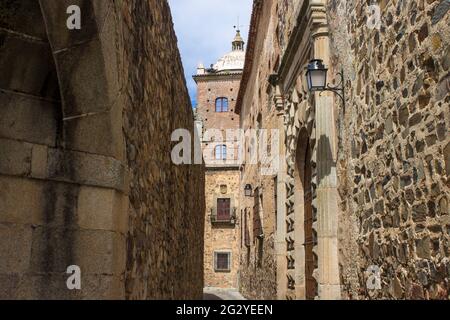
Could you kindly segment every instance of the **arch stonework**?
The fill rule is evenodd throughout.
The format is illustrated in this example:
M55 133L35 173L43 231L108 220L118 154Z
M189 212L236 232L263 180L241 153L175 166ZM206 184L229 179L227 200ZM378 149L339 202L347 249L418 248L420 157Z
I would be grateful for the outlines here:
M286 216L287 224L292 226L287 233L287 237L293 240L295 244L292 248L292 251L287 251L287 256L295 261L294 268L287 271L287 275L288 279L294 279L295 285L290 287L286 296L289 299L303 299L306 297L305 288L305 252L304 245L305 237L304 222L303 199L303 190L298 180L298 172L296 172L299 165L297 153L306 154L306 149L298 150L297 148L301 146L305 147L309 145L311 156L311 178L313 221L313 232L317 232L317 223L316 219L317 211L317 195L316 197L317 175L316 170L317 156L315 138L315 118L314 105L304 99L300 101L299 96L305 96L298 94L297 89L294 89L290 96L288 96L285 108L286 148L287 177L286 178ZM318 271L316 270L312 273L318 283L319 282ZM313 253L317 256L317 246L313 246Z
M54 60L56 65L60 89L63 112L63 147L67 149L106 156L120 160L124 159L124 147L122 135L122 109L123 103L119 88L119 69L115 43L116 22L114 18L114 7L112 1L98 1L94 2L86 0L72 1L67 0L63 1L39 0ZM80 6L82 29L75 32L65 27L68 15L64 14L69 6L74 4Z
M14 127L2 121L0 132L1 139L0 180L2 195L0 203L0 229L4 248L0 270L0 281L5 297L32 299L124 298L125 248L127 225L127 187L125 155L122 130L121 105L119 97L118 71L111 33L115 28L112 12L112 1L46 1L32 2L14 1L2 5L3 38L1 51L2 61L1 70L10 75L0 86L2 95L7 99L9 107L2 110L4 116ZM66 28L66 7L75 3L81 7L83 28L77 33ZM82 281L82 290L67 290L67 268L72 265L80 266ZM7 234L16 234L16 237L4 238ZM19 248L13 255L11 250L15 247Z

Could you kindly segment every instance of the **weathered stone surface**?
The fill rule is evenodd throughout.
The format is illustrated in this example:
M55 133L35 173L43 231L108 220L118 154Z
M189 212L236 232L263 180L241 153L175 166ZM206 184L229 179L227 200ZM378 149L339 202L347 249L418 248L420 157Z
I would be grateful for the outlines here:
M124 234L126 234L128 230L128 199L118 192L112 189L107 189L83 186L79 189L77 208L77 223L80 227L85 229L108 230L115 230Z
M112 9L111 1L95 2L87 0L63 0L55 2L50 0L39 0L47 27L47 35L50 40L55 51L59 51L88 42L97 36L102 29L103 23L108 13L108 9ZM73 32L66 28L62 28L59 26L66 26L67 15L61 13L65 13L67 9L70 5L76 5L80 7L81 15L81 19L83 26L79 31Z
M0 274L19 274L27 272L30 266L31 250L31 242L32 230L31 226L21 226L10 224L0 223L0 242L0 250L2 259L0 259Z
M46 206L45 199L45 187L42 182L19 178L14 177L0 176L0 190L3 190L0 194L0 222L7 223L30 224L41 224L44 220L44 214Z
M39 145L33 145L32 150L31 169L31 173L30 173L32 177L37 178L43 179L47 178L48 174L47 167L48 169L48 150L47 146Z
M450 177L450 141L445 147L443 151L444 154L445 168L447 176L448 177Z
M44 144L50 146L55 146L56 142L56 129L58 117L57 108L60 108L60 106L51 102L23 95L0 91L0 99L2 102L2 106L0 109L0 137L24 141L34 143Z
M105 275L82 275L82 290L67 290L66 282L68 276L64 273L53 273L44 275L28 275L21 277L14 289L14 299L21 299L46 300L55 300L68 299L79 300L83 299L88 300L118 300L124 298L124 282L121 277Z
M171 158L171 149L176 144L169 141L173 130L181 128L187 129L193 137L194 127L193 113L183 74L183 69L177 46L177 42L167 1L134 1L126 0L117 5L114 11L121 13L116 18L121 21L118 40L120 72L120 86L123 90L124 96L123 115L123 130L125 134L127 164L130 168L129 217L129 230L127 234L127 263L125 277L126 299L201 299L203 288L203 249L205 204L204 173L202 165L173 165Z
M48 178L61 181L74 182L81 184L113 188L122 191L126 190L126 172L123 164L119 161L112 158L91 154L76 152L69 152L56 149L48 149L48 165L47 170Z
M435 24L439 22L446 14L450 8L450 1L448 0L441 0L441 1L438 6L435 7L434 13L432 17L432 24Z
M338 175L340 194L345 195L342 200L347 210L343 212L341 220L346 221L355 215L361 218L354 226L360 231L354 237L358 243L360 255L343 255L340 263L342 267L344 294L351 299L366 298L367 294L359 291L364 285L362 272L375 262L382 270L382 291L373 293L377 298L446 299L444 289L447 285L437 271L448 251L448 241L442 236L447 224L439 216L448 210L447 200L449 195L448 173L450 169L449 125L448 74L448 51L450 47L449 29L448 0L411 2L399 1L397 7L380 4L382 20L380 30L368 30L365 25L367 3L361 1L347 2L332 0L329 4L332 61L346 70L364 68L367 64L371 66L371 73L363 73L360 81L366 84L366 93L363 100L351 94L358 91L358 83L348 82L350 96L347 105L352 105L352 109L343 114L339 125L342 129ZM356 171L352 169L364 165L371 167L373 184L380 187L368 203L361 204L358 198L352 194L353 189L362 194L370 187L364 188L353 179ZM357 142L366 146L364 155L350 157L355 143L345 137L356 137ZM365 241L371 231L380 235L385 250L378 250L376 242ZM378 105L374 90L385 93L385 100ZM346 232L341 241L347 245L352 244ZM368 56L360 47L371 47L373 52ZM391 214L398 212L398 223L394 223ZM377 128L382 125L386 126L382 136ZM392 113L393 128L386 116ZM393 260L392 245L398 249ZM385 203L384 210L379 209L381 201ZM358 273L358 277L349 277L352 272ZM381 88L380 78L386 84ZM386 48L376 43L388 44ZM369 205L374 211L367 210ZM382 225L377 222L381 217ZM396 131L397 122L400 130Z
M20 276L17 274L0 274L0 283L2 283L2 286L0 288L0 299L3 300L11 300L18 299L17 292L18 284L19 286Z
M47 38L45 26L42 23L42 16L40 10L39 1L29 1L29 2L14 0L16 1L4 1L0 3L0 15L1 27L21 33L36 37L43 40Z
M0 174L12 175L25 176L29 174L31 169L31 155L32 145L30 144L13 140L5 139L0 139Z
M58 99L59 95L56 75L54 72L54 65L49 44L43 41L28 41L26 35L22 37L15 35L7 34L5 30L0 30L0 37L2 40L2 50L0 50L0 68L2 71L2 76L0 80L0 88L9 92L14 91L38 97L43 97L53 99Z
M84 230L60 230L52 228L39 227L34 230L32 244L31 271L38 273L42 273L65 272L68 266L73 265L78 265L85 274L102 274L109 275L120 274L125 268L125 245L124 236L110 231Z
M0 299L190 299L202 297L203 281L204 177L202 164L193 166L175 166L171 160L171 134L174 129L183 128L194 132L194 121L167 1L52 1L42 0L27 4L12 0L0 5L0 134ZM65 29L68 5L80 5L83 29L76 31ZM66 268L73 264L81 266L82 290L68 290Z

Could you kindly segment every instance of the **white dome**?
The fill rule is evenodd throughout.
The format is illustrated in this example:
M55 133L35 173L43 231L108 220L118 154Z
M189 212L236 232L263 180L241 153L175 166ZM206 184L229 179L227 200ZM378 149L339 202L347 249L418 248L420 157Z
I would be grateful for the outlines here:
M213 67L217 72L233 70L243 70L244 68L245 56L245 51L235 50L227 54L218 60L217 62Z

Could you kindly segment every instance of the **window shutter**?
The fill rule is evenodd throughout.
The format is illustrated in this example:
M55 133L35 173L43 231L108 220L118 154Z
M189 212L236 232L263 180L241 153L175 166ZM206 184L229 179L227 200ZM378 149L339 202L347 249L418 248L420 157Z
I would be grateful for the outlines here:
M231 211L230 204L231 203L230 199L217 199L217 219L220 220L228 220L231 218L231 214L230 213Z

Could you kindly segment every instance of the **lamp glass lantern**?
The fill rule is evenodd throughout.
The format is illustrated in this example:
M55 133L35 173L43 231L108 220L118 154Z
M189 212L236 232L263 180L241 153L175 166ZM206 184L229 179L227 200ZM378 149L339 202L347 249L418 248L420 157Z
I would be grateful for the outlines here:
M310 61L308 65L306 75L308 87L309 91L321 91L325 90L327 81L327 72L328 70L323 63L323 60L319 59L315 59Z
M244 189L244 193L246 197L251 197L252 195L252 186L249 184L247 184Z

